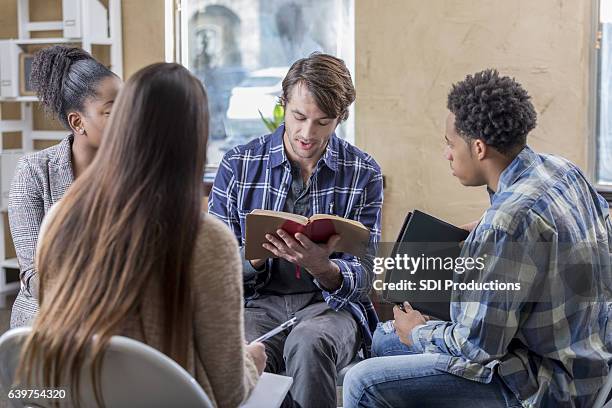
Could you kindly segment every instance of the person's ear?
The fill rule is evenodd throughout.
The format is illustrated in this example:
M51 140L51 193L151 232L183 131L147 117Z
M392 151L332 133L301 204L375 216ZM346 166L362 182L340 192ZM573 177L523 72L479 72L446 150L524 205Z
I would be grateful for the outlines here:
M473 156L475 156L478 160L482 160L486 158L488 146L487 146L482 139L476 139L472 144L472 150Z
M77 112L70 112L68 115L68 122L73 134L85 134L84 124L80 114Z

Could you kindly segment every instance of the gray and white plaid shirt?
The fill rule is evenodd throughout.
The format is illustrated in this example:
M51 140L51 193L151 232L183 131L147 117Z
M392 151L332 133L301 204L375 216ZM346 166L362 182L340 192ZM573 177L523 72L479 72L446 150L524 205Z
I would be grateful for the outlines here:
M10 228L15 247L20 268L21 289L14 303L11 318L11 328L30 325L38 311L38 304L36 290L38 279L34 265L35 253L39 232L43 218L53 204L61 199L74 180L71 157L71 148L73 136L69 135L57 145L32 154L26 155L19 161L10 190L8 208Z

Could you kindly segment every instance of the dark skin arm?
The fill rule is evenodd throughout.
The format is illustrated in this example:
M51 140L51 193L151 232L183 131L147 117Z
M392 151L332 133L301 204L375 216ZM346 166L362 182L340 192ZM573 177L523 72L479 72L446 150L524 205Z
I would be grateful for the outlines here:
M411 332L417 326L424 324L429 320L429 316L423 315L418 311L414 310L408 302L404 302L404 310L402 310L396 305L393 309L394 317L395 319L394 326L401 342L408 346L412 346Z

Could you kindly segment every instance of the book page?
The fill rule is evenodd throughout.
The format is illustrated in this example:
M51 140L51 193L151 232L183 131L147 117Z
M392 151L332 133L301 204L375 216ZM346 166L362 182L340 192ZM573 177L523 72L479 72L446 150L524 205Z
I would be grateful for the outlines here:
M305 225L309 222L308 218L300 215L286 212L258 209L254 209L250 214L260 215L277 218L285 219L293 221L303 225Z
M347 223L363 229L368 231L368 228L364 226L361 222L342 217L336 215L324 214L316 214L312 216L311 215L310 220L311 222L315 221L319 219L328 219L339 222L345 222Z

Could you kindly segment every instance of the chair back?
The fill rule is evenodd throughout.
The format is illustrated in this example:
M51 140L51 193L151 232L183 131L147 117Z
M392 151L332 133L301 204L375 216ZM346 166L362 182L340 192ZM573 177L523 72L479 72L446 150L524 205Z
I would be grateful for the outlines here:
M192 376L172 359L155 349L136 340L121 336L113 336L103 357L100 378L101 392L104 404L108 407L190 407L213 408L212 403L204 391ZM30 328L18 328L9 331L0 336L0 387L6 397L13 383L22 347L31 330ZM96 403L91 380L91 364L85 364L82 370L80 392L82 406L95 407ZM39 406L51 406L51 400L39 398L10 399L14 406L21 407L32 405ZM59 400L61 406L71 406L70 396L66 395L65 399ZM35 385L23 388L36 389Z

